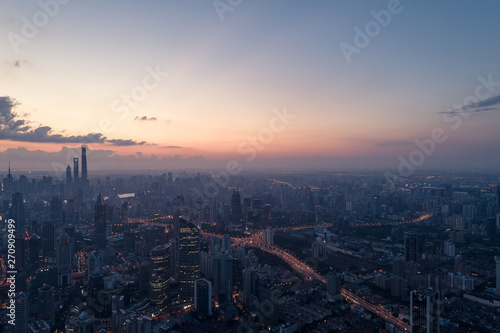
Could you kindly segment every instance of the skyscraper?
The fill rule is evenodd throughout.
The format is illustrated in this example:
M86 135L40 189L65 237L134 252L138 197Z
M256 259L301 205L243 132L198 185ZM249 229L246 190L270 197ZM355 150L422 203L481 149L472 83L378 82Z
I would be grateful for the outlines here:
M217 237L211 237L210 240L210 254L214 257L215 257L220 254L221 248L221 239Z
M405 260L406 261L412 261L416 262L419 257L420 252L419 251L420 246L419 241L420 241L419 236L416 232L408 231L409 232L405 232L404 238Z
M200 277L200 266L199 262L200 256L200 230L193 221L185 217L181 216L179 219L180 234L179 241L179 275L180 301L183 303L194 303L194 281Z
M421 287L416 290L413 290L410 294L410 323L411 333L440 333L440 326L439 322L440 318L440 295L438 291Z
M86 146L82 146L81 148L82 152L82 157L81 155L82 161L82 172L81 177L83 182L87 181L87 162L86 151L87 147Z
M68 165L66 169L66 185L69 186L72 182L71 167Z
M44 256L46 256L50 255L54 253L55 241L54 243L55 233L54 227L52 221L46 221L43 223L42 234L42 251Z
M229 235L224 235L222 238L222 251L230 252L231 250L231 236Z
M496 268L496 283L495 294L498 296L500 296L500 256L495 256Z
M233 192L231 202L231 224L235 225L239 225L241 222L242 209L241 206L241 200L239 190L238 192L237 190Z
M22 232L26 230L27 225L26 224L26 214L23 197L23 194L19 192L14 192L12 195L12 205L10 208L10 217L16 222L17 230L18 232Z
M54 197L51 199L50 206L50 216L51 220L55 226L62 224L63 220L63 201L58 197Z
M160 245L154 248L151 252L151 258L152 262L151 267L151 274L150 283L152 296L151 297L152 302L161 310L164 310L169 304L169 285L171 281L170 266L170 244Z
M69 236L64 232L57 240L57 259L58 281L58 286L64 286L70 284L72 280L71 275L71 256L72 258L71 249L71 241Z
M77 183L79 178L79 159L77 158L73 158L73 170L74 174L73 179L75 183Z
M221 304L228 304L232 303L233 286L234 282L233 277L233 258L225 251L216 256L214 260L214 278L215 294L217 302Z
M103 259L101 251L92 251L89 255L87 261L87 278L91 276L89 275L96 274L103 274Z
M329 271L327 275L327 296L329 300L334 301L341 300L341 277L332 271Z
M203 318L210 316L212 313L212 289L211 282L207 280L202 278L195 281L195 301L194 303L195 309L199 316Z
M97 250L101 250L106 248L106 238L107 214L106 205L102 196L100 192L95 205L95 243Z

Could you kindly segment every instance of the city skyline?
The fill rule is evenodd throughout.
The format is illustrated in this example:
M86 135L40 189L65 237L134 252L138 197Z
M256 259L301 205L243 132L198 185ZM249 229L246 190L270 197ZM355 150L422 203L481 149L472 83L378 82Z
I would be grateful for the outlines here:
M65 165L73 150L86 143L93 170L140 169L225 168L227 161L236 159L244 169L262 168L339 170L352 169L375 169L397 171L402 158L410 162L414 151L424 152L424 161L414 164L416 170L443 169L496 169L500 164L498 149L498 106L500 99L499 45L495 41L499 23L495 16L498 4L492 1L479 5L461 2L453 5L405 1L380 1L363 4L318 2L311 4L295 2L268 3L243 1L234 6L216 7L215 2L161 3L154 1L140 4L54 1L39 3L7 2L0 18L3 37L0 41L0 74L5 79L0 82L0 161L13 161L13 170L52 170L54 161ZM431 148L425 144L434 139L435 129L442 130Z

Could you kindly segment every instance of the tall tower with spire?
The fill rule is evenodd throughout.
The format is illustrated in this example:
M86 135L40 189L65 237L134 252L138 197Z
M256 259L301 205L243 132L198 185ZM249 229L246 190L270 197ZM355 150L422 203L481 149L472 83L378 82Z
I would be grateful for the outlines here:
M87 162L86 151L87 147L86 146L82 146L81 148L82 152L82 157L81 155L82 161L82 170L81 177L83 182L87 181Z
M7 178L4 179L4 190L7 191L13 191L14 187L14 182L13 178L11 174L11 168L10 159L9 162L8 173Z
M79 160L76 156L76 158L73 158L73 168L74 176L73 176L75 184L78 181L79 177Z

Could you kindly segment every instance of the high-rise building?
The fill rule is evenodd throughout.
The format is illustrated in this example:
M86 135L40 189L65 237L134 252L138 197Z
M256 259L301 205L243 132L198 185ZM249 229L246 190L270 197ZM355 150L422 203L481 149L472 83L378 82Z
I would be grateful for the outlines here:
M417 261L420 257L423 246L423 238L416 232L409 231L405 232L404 239L405 261Z
M211 237L210 240L210 255L213 257L218 256L221 251L221 239L217 237Z
M57 226L58 225L62 224L63 220L63 201L58 197L54 197L51 199L50 206L50 217L53 224Z
M411 333L440 333L440 295L438 291L421 287L416 290L413 290L410 294L410 323Z
M222 251L230 252L231 250L231 236L229 235L224 235L222 238Z
M46 284L38 289L38 304L39 314L45 319L50 319L54 316L55 308L55 292L54 287Z
M193 221L185 217L181 216L179 219L179 229L180 234L179 241L179 274L180 299L181 303L194 303L194 281L200 277L200 230Z
M229 253L224 251L214 258L214 280L215 294L217 302L221 304L232 304L233 287L234 283L233 274L233 260Z
M103 274L103 259L102 252L100 251L92 251L89 255L87 259L87 274L88 278L91 274Z
M160 310L164 310L169 304L169 285L171 281L170 266L170 244L160 245L151 250L151 278L150 276L151 298L153 304L157 306Z
M500 296L500 256L495 256L496 268L496 283L495 294L498 296Z
M15 297L15 312L16 316L15 325L15 333L24 333L28 332L28 299L27 294L23 292L18 292Z
M53 254L54 252L55 244L54 240L55 236L55 232L54 227L52 221L46 221L43 223L42 230L42 251L44 256L48 256Z
M71 240L69 236L64 232L57 240L57 259L58 281L58 286L65 286L71 283L72 280L71 275L71 260L72 256L71 249Z
M327 291L328 299L332 301L342 300L341 299L341 280L340 276L332 271L329 271L327 275Z
M106 237L107 217L107 213L106 204L100 192L95 205L94 215L95 219L95 243L97 250L101 250L106 248Z
M241 205L241 200L239 190L238 192L237 190L233 192L231 202L231 224L236 225L242 224L241 223L242 210Z
M500 209L500 185L498 185L496 189L497 193L497 208ZM9 169L10 171L10 168Z
M87 147L86 146L82 146L81 148L82 168L82 172L81 177L83 182L87 181L87 162L86 151Z
M10 218L16 222L16 231L20 232L24 232L27 228L26 221L26 212L24 204L23 194L19 192L14 192L12 195L12 204L10 208Z
M256 270L252 267L250 267L243 270L243 301L246 306L249 306L253 297L256 296L257 290L257 283Z
M73 179L75 183L77 183L79 178L79 159L77 158L73 158L73 172L74 174Z
M203 278L195 280L195 294L194 299L195 297L194 305L196 311L200 317L205 318L212 314L212 289L211 282Z

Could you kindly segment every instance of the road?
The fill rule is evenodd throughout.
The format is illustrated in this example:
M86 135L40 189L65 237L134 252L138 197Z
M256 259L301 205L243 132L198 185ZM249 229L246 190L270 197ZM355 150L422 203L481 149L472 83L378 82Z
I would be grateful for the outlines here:
M322 276L311 267L291 254L285 249L280 248L274 245L268 244L263 242L261 236L261 232L256 232L250 236L242 238L236 237L231 238L233 248L237 248L243 246L258 248L264 251L277 256L289 264L291 268L298 272L306 278L312 280L314 279L326 284L326 278ZM387 310L382 306L377 304L373 304L363 298L342 287L341 293L344 298L352 303L360 306L366 310L372 312L386 321L391 323L410 332L410 326L402 320L393 316L391 312ZM153 221L162 219L158 218L156 219L133 219L134 222L145 223L164 226L166 225ZM427 213L413 220L404 223L416 223L432 217L432 213ZM205 232L201 232L203 237L222 237L223 235ZM315 226L308 226L306 227L297 227L299 229L311 228Z

